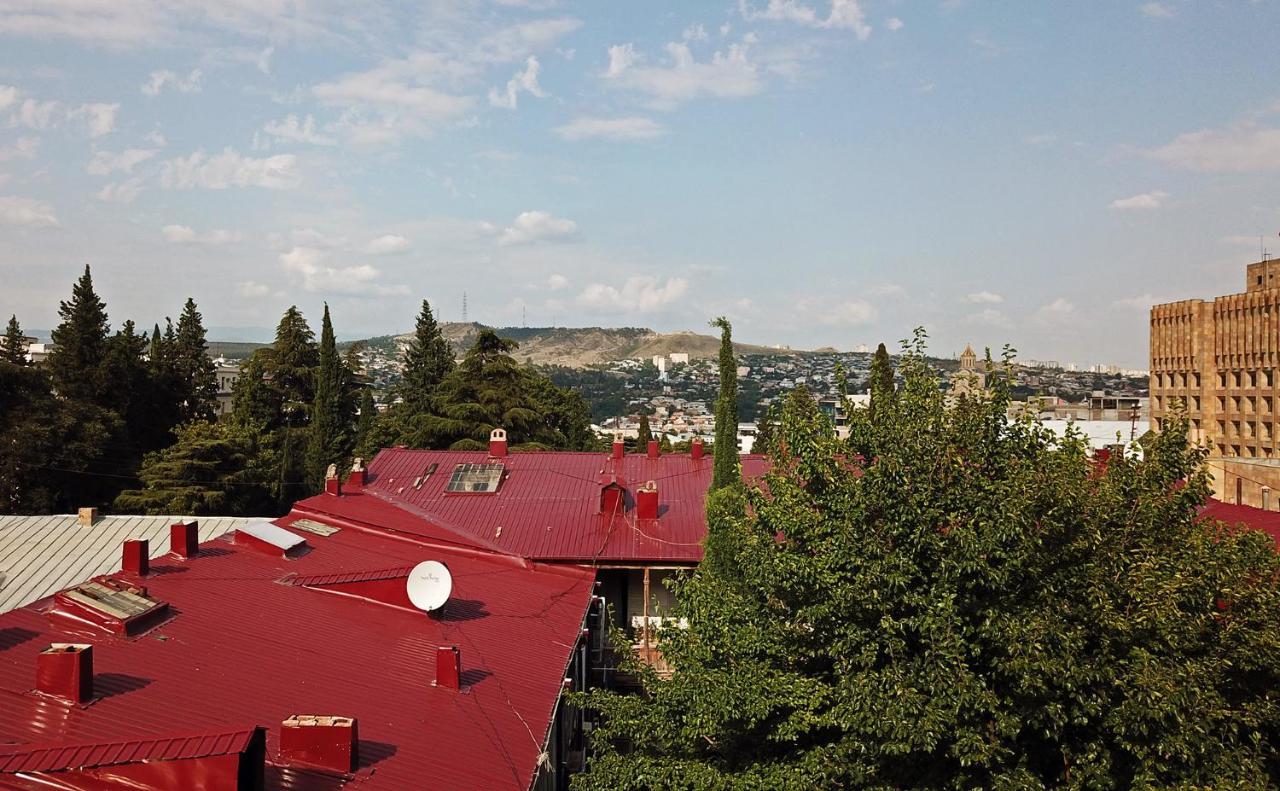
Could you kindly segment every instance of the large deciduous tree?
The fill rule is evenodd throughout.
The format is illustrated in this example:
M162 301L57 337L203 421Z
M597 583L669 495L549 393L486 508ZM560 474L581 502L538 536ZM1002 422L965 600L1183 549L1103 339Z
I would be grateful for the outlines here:
M861 430L869 453L864 461L848 453L807 393L798 392L785 403L771 472L759 488L716 490L709 499L706 561L677 585L675 617L688 619L688 629L664 629L659 648L676 670L668 681L644 672L642 696L594 692L585 701L604 716L594 735L591 771L574 779L578 789L969 789L1275 788L1280 782L1280 559L1270 536L1202 521L1197 513L1209 490L1201 452L1188 446L1185 419L1172 420L1137 453L1096 462L1078 433L1061 440L1033 422L1007 422L1008 366L997 369L989 396L959 398L951 409L926 364L921 332L900 358L905 387Z
M737 360L732 341L732 328L728 319L722 316L712 320L711 325L721 330L721 343L719 353L719 393L715 407L715 426L714 459L712 489L718 489L736 484L740 479L738 449Z

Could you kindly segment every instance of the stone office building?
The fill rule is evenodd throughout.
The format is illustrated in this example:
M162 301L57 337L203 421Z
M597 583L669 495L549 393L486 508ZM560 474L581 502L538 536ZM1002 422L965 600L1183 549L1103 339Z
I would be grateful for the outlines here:
M1190 439L1207 447L1217 495L1228 501L1275 508L1271 490L1280 488L1280 432L1276 415L1280 404L1280 261L1266 260L1246 266L1246 291L1209 300L1193 299L1153 306L1150 317L1150 403L1152 428L1160 429L1179 403L1185 405L1190 423Z

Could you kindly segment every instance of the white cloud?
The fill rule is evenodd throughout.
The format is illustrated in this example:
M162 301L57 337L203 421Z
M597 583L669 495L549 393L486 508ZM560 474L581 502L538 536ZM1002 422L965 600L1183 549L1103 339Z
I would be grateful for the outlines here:
M756 65L749 60L747 43L732 44L724 51L716 51L708 61L698 62L688 45L680 41L666 44L667 63L660 65L645 65L630 43L609 47L610 63L603 77L613 85L648 96L648 104L656 109L671 110L683 103L701 96L720 98L736 98L754 95L762 91L764 86Z
M336 140L317 131L316 122L311 114L300 120L295 114L291 114L279 121L268 121L263 128L264 133L278 140L324 146L336 145Z
M162 228L162 234L166 241L177 244L196 244L219 245L241 241L242 233L219 229L201 234L188 226L180 225L167 225Z
M241 296L249 298L257 298L265 296L269 294L271 290L269 286L253 281L244 281L238 284L238 291Z
M116 103L85 103L70 109L59 102L52 100L42 101L32 97L21 98L21 92L13 86L0 86L0 110L12 109L9 119L10 126L44 130L57 127L68 121L81 121L90 137L98 137L113 132L120 105Z
M143 189L141 179L134 178L122 182L105 184L96 194L96 198L100 201L118 203L131 203L136 199Z
M148 82L142 85L141 92L146 95L157 96L163 92L167 87L181 93L197 93L201 91L203 74L200 68L192 70L185 78L169 70L160 70L151 72Z
M1003 295L984 290L968 294L965 298L965 301L973 304L998 304L1004 301Z
M1066 320L1074 316L1075 312L1075 308L1074 304L1064 298L1060 297L1040 307L1037 312L1037 318L1044 322L1053 322Z
M0 111L6 110L11 106L15 104L19 95L19 91L16 87L7 85L0 85Z
M992 308L987 308L975 313L966 316L966 320L971 323L997 327L1008 327L1012 324L1006 316L999 310Z
M0 196L0 225L13 225L31 227L57 227L59 222L51 205L45 202L23 197L9 196Z
M512 109L517 109L518 96L520 92L525 92L537 98L544 98L548 95L543 91L538 82L540 64L535 56L529 56L524 70L516 72L506 85L505 92L500 92L495 88L491 88L488 95L490 106Z
M1161 2L1148 2L1143 4L1139 8L1140 12L1145 16L1152 18L1158 18L1167 19L1175 16L1174 10L1167 3Z
M393 142L404 137L427 135L436 124L458 119L474 105L470 97L451 94L440 85L462 77L470 72L470 68L432 52L419 52L401 59L387 59L372 69L346 74L335 80L313 86L312 93L322 104L344 110L343 118L336 128L345 132L354 142L363 144Z
M508 63L520 61L532 54L550 49L562 38L580 28L582 24L580 20L568 17L535 20L502 28L482 38L463 55L465 60L477 63Z
M1280 170L1280 129L1262 127L1250 121L1221 129L1207 129L1180 135L1166 145L1146 152L1149 157L1186 169L1214 173L1238 173Z
M582 117L576 118L564 125L554 128L553 132L563 139L573 141L596 138L619 141L630 141L652 139L663 135L667 132L663 125L649 118L633 116L614 118Z
M570 283L567 277L560 274L553 274L548 277L547 284L547 289L554 291L564 290L569 287Z
M149 149L127 149L119 153L114 153L107 151L96 151L93 158L86 166L86 172L95 175L108 175L115 172L119 172L127 174L132 172L134 167L152 158L156 152Z
M1153 210L1161 207L1170 195L1164 191L1153 191L1115 200L1110 203L1110 208L1117 210Z
M868 293L872 296L884 298L893 297L905 297L907 293L906 289L899 284L887 283L870 288Z
M385 255L405 252L409 250L411 246L410 242L405 236L394 234L387 234L371 240L365 247L365 252L372 255Z
M700 23L689 26L682 32L682 39L686 41L708 41L709 37L704 26Z
M102 136L113 131L115 127L116 117L120 107L119 103L88 103L82 105L71 113L69 117L82 119L86 125L89 136L94 138Z
M220 154L209 156L201 149L188 156L171 159L164 162L161 177L161 185L168 189L221 189L253 186L274 189L295 189L301 181L297 166L297 157L291 154L284 154L263 158L244 157L231 148L227 148Z
M1149 293L1145 293L1140 295L1118 299L1112 303L1116 306L1146 312L1154 305L1161 304L1170 300L1155 296Z
M904 22L900 19L896 17L891 17L886 20L885 27L891 31L896 31L902 29L904 26Z
M651 312L667 306L680 300L688 290L689 283L685 278L669 277L664 281L655 276L634 276L627 279L621 288L601 283L590 284L577 296L577 303L588 307L606 309L618 309L628 312Z
M19 159L33 159L40 144L40 139L35 137L21 137L13 145L0 148L0 162Z
M15 126L21 126L39 130L49 129L59 122L63 116L62 107L57 101L39 101L31 98L27 98L16 104L16 109L10 123Z
M824 19L815 8L795 0L769 0L764 9L755 9L749 6L746 0L739 0L739 11L747 21L765 20L789 22L816 29L851 30L859 40L865 40L871 35L871 28L865 20L865 15L857 0L832 0L828 15Z
M497 242L502 245L516 245L567 239L577 235L578 225L572 220L555 217L546 211L524 211L516 217L512 224L501 231Z
M328 263L329 253L321 249L296 246L279 256L279 262L284 270L299 277L303 288L309 292L355 295L387 296L408 294L408 287L403 285L387 286L376 282L382 273L370 264L347 266L333 266Z
M878 317L878 311L875 306L863 300L855 299L816 309L811 314L818 323L829 326L859 326L868 324L875 321Z

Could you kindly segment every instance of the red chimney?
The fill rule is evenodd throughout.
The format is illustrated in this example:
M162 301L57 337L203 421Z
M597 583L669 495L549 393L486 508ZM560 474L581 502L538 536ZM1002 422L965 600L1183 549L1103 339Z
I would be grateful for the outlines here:
M127 540L123 543L122 562L122 572L145 576L149 570L149 542L145 539L139 540Z
M696 437L692 440L691 447L691 456L693 460L701 460L704 456L704 444L701 438Z
M619 461L623 459L625 452L625 442L621 435L615 435L612 445L612 457L615 461Z
M366 470L363 464L363 459L360 457L356 457L353 462L350 474L347 482L349 486L363 488L366 482Z
M441 646L437 647L436 664L436 675L435 686L455 690L460 690L460 655L457 646Z
M341 496L342 492L342 485L337 473L337 469L335 464L330 464L326 472L325 489L325 493L334 496Z
M655 481L650 480L636 492L636 514L638 519L656 519L658 515L658 490Z
M39 692L58 697L73 703L81 704L89 702L93 696L93 677L92 644L53 643L38 655L36 688Z
M199 545L198 532L198 521L172 524L170 529L171 545L171 552L180 557L189 558L197 554Z
M505 430L500 428L495 428L491 433L489 451L490 457L500 458L506 456L508 449L507 434Z
M647 444L647 452L648 458L652 460L659 458L660 452L660 446L658 440L649 440Z
M358 750L358 723L355 718L335 716L293 715L281 723L280 738L280 757L288 764L305 764L344 773L352 773L356 771L359 759Z

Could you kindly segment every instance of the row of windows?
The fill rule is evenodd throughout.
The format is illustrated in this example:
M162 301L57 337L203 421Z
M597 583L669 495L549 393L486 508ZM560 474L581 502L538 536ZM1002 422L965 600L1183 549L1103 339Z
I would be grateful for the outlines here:
M1166 396L1156 395L1152 397L1153 407L1156 411L1165 410L1173 410L1179 401L1192 412L1199 412L1201 409L1201 397L1197 395L1192 395L1188 398L1184 396ZM1219 407L1219 411L1222 411L1222 407ZM1221 402L1221 398L1217 399Z
M1272 458L1276 457L1277 453L1268 447L1256 449L1246 445L1241 445L1222 443L1216 443L1217 456L1230 456L1248 458Z
M1185 388L1189 386L1198 389L1200 386L1200 374L1195 372L1189 374L1184 372L1182 373L1161 373L1155 374L1156 383L1156 387L1165 388Z
M1241 389L1270 388L1280 381L1280 370L1267 369L1249 370L1221 371L1217 374L1217 389ZM1174 373L1158 373L1154 375L1155 387L1167 389L1199 389L1201 385L1200 373L1176 372Z
M1226 420L1217 420L1217 435L1229 438L1259 439L1266 442L1270 442L1273 434L1273 424L1269 422L1260 422L1256 425L1250 421Z

